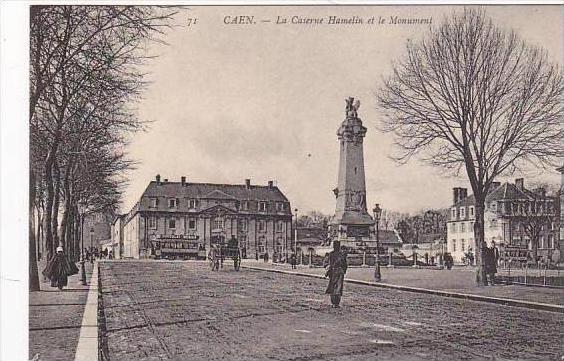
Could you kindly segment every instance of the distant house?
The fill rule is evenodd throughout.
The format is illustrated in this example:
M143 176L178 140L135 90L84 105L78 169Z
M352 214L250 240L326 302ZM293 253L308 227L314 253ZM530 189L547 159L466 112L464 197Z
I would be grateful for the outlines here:
M497 182L493 183L490 191L486 197L484 221L485 240L488 244L493 240L502 245L513 246L519 246L531 249L532 247L529 237L524 230L525 223L532 217L541 217L546 220L539 237L539 256L548 257L557 246L555 240L558 235L558 201L556 197L548 196L543 188L532 190L524 188L524 178L515 179L515 184L507 182L503 184ZM453 204L451 208L447 225L447 251L451 253L455 261L462 262L465 253L470 249L475 250L474 230L475 214L475 200L473 195L467 196L467 188L453 188Z
M316 246L320 246L324 244L327 240L327 236L328 232L326 227L314 226L310 226L306 227L297 227L297 242L294 238L291 249L294 249L294 243L298 244L297 245L298 253L302 251L302 254L308 254L313 251Z
M123 219L123 257L142 258L150 257L161 244L181 250L187 254L191 252L198 254L214 245L226 243L232 236L238 240L244 257L261 257L265 252L271 255L286 253L292 239L292 216L290 202L278 187L270 180L267 185L252 185L248 178L244 184L220 184L187 182L185 177L181 177L180 182L171 182L157 175L155 180L150 182L137 203Z
M378 235L379 240L380 244L380 253L384 252L386 253L390 253L395 250L399 250L402 246L403 243L401 238L396 230L379 230Z

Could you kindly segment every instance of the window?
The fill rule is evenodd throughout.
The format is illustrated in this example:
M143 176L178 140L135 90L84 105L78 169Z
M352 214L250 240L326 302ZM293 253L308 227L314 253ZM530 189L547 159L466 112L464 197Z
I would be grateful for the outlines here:
M553 242L554 240L553 235L548 235L548 247L552 249L553 247L554 249L554 242Z
M465 217L465 209L464 207L460 207L460 218L464 219Z
M539 238L539 248L546 248L545 239L544 241L544 236L541 235Z
M265 253L265 238L264 236L260 236L258 239L258 252L261 253Z
M472 232L474 231L474 222L470 222L469 227L469 231Z
M452 242L452 251L455 252L456 252L456 240L453 239Z
M246 219L240 219L238 223L238 227L240 231L246 232L248 227L248 223Z
M212 222L212 230L220 230L224 228L224 223L223 218L214 218Z
M491 210L493 211L497 211L497 202L492 202L491 205Z
M158 204L158 199L156 198L150 198L150 207L153 208L157 208Z
M474 218L474 206L470 206L469 209L469 216L472 218Z
M264 220L259 220L258 223L258 227L259 231L263 232L266 231L266 221Z
M248 211L249 207L249 202L245 200L241 202L241 210L246 211Z
M152 216L148 218L148 227L151 229L156 229L157 227L157 225L156 218Z
M456 233L456 225L455 223L451 223L451 231L452 233Z
M276 232L282 232L283 226L283 222L281 221L277 221L276 224Z
M176 219L174 218L170 218L169 221L169 228L171 229L175 229L176 227Z
M276 206L277 212L283 212L284 210L284 203L278 202L277 201Z
M498 226L497 219L492 219L490 222L490 228L493 229L497 229Z
M195 209L196 207L196 199L189 199L189 209Z
M260 212L266 212L266 202L261 202L263 201L259 202L258 207Z
M197 226L196 225L196 220L192 218L188 220L188 229L193 230L195 230Z
M452 219L456 219L457 214L456 213L456 208L452 208L451 211L451 217Z
M461 223L460 224L460 232L466 232L466 230L465 223L463 222Z
M466 247L465 240L463 239L461 239L461 250L464 252L466 248L464 247Z
M178 205L178 200L175 198L171 198L173 199L169 199L169 208L176 208Z

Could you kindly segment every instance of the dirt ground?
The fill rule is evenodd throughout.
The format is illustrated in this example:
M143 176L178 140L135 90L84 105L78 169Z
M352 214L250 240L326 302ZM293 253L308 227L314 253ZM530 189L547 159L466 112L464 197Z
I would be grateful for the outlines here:
M333 309L324 293L326 282L316 279L244 269L236 273L230 264L218 272L212 272L204 262L115 261L102 263L100 268L108 350L111 360L347 360L560 360L560 326L564 316L559 314L364 286L346 284L341 309Z

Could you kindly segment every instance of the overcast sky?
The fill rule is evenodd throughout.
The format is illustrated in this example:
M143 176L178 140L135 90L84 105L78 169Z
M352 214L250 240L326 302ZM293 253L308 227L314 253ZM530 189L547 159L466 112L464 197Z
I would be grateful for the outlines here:
M137 169L129 174L131 181L125 192L123 212L127 212L139 198L147 184L158 173L172 181L178 181L183 174L192 182L244 183L244 178L251 178L253 184L264 184L273 179L300 213L316 209L329 214L334 213L335 199L331 190L336 186L339 148L335 132L344 117L345 98L351 95L361 100L359 115L368 129L364 145L368 205L379 203L385 208L412 213L421 209L450 206L452 187L468 185L465 178L444 177L439 169L424 167L416 159L401 167L388 158L393 151L391 138L375 129L380 115L376 107L375 97L382 78L390 72L391 62L404 54L407 38L417 39L427 31L427 25L275 25L276 17L324 17L335 15L341 17L388 17L432 18L433 24L438 24L443 16L453 11L453 7L412 6L334 7L222 7L194 7L177 16L177 23L186 25L190 18L198 18L197 24L170 30L165 38L169 46L153 46L151 51L160 55L148 65L150 84L139 107L140 119L152 122L146 132L135 135L128 149L130 156L139 162ZM555 6L487 6L487 13L501 27L515 29L526 41L546 47L553 62L562 58L562 8ZM226 25L223 18L238 15L255 16L256 25ZM536 171L526 175L526 182L533 178L559 183L559 174ZM271 23L260 22L269 19Z

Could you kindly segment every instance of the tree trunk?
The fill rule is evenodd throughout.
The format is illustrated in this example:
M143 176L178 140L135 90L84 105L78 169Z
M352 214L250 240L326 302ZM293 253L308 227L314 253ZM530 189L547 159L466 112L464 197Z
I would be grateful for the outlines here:
M479 285L486 285L485 260L483 256L483 248L485 235L484 232L484 200L476 199L475 212L474 235L475 242L475 246L476 274L476 283Z
M538 255L538 236L534 236L532 237L531 238L531 254L533 263L538 266L538 261L537 263Z
M31 292L40 290L39 277L38 272L37 259L36 254L37 256L36 238L34 234L34 228L32 222L34 216L33 213L36 191L36 182L34 170L30 168L29 191L29 215L30 217L29 226L29 291Z
M60 172L58 163L55 159L54 166L54 175L53 179L54 183L53 199L52 214L51 220L52 222L51 226L53 237L53 253L55 253L56 249L59 245L58 224L58 218L60 198Z
M52 149L47 156L45 163L45 173L46 195L46 202L44 219L45 223L44 231L45 233L45 246L47 255L46 256L48 260L52 258L54 252L53 239L52 225L53 203L54 198L53 175L53 170L54 152Z

